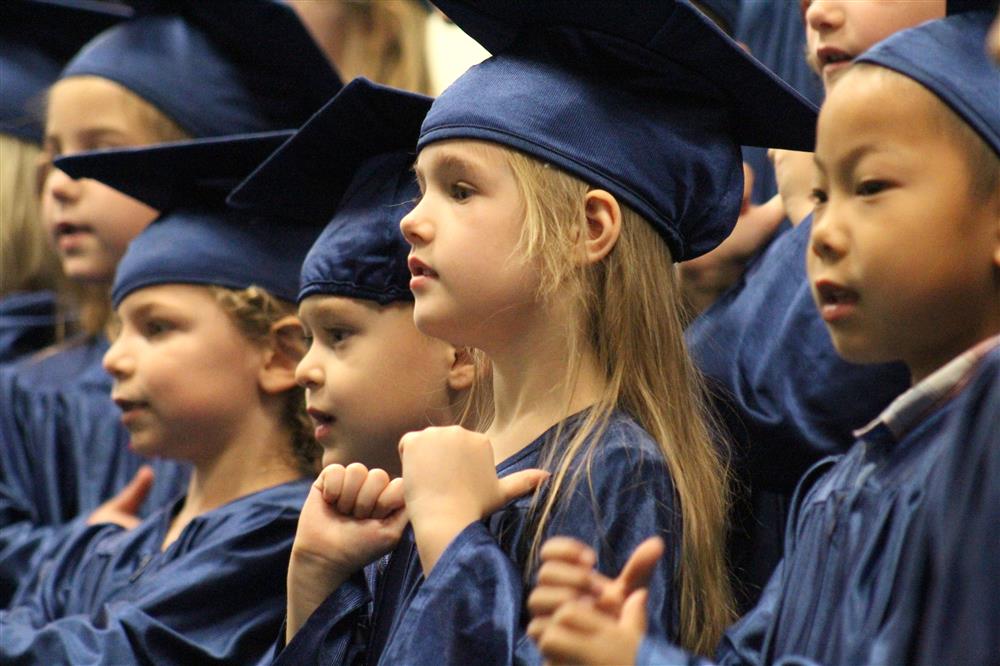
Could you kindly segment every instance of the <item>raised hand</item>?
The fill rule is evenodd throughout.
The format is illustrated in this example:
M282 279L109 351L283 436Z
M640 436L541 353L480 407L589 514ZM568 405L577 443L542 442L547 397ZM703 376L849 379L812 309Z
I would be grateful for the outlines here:
M300 516L288 571L288 617L286 638L290 640L308 617L323 600L353 574L391 550L398 542L407 523L402 479L391 480L385 471L378 469L369 470L359 462L346 466L337 464L326 466L312 486Z
M536 640L540 651L546 659L546 663L555 665L570 664L608 664L621 665L634 663L647 625L647 615L646 606L648 594L645 588L631 593L623 603L620 614L616 616L598 607L592 599L582 598L562 605Z
M514 473L501 479L497 477L492 446L485 436L457 426L429 428L404 435L399 444L405 490L405 499L424 573L428 575L449 543L468 525L495 512L508 502L533 491L548 475L546 471L534 469Z
M153 469L147 465L143 465L138 470L130 482L117 494L97 507L89 516L87 520L88 525L103 523L113 523L128 529L132 529L139 525L141 520L137 514L149 493L155 480Z

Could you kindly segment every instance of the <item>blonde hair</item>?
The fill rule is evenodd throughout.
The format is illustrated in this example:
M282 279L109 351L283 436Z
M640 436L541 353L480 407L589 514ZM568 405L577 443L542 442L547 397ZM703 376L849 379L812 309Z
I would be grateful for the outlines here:
M589 476L594 449L614 410L622 410L636 420L657 442L670 472L682 520L680 559L674 584L679 591L679 644L699 654L711 654L734 613L725 558L726 521L729 507L728 470L722 453L712 436L711 419L703 384L687 353L682 337L681 300L672 258L665 243L642 217L622 204L621 236L605 259L582 270L578 262L580 229L585 222L585 195L591 188L579 179L516 151L503 148L526 207L520 250L540 266L540 298L558 291L575 297L578 312L583 314L583 330L574 322L567 322L568 357L571 361L563 381L567 407L584 352L592 350L605 374L606 387L600 400L589 411L564 448L551 451L548 468L554 470L547 496L536 495L533 507L536 527L530 550L528 571L532 570L548 523L559 500ZM561 439L561 425L552 439ZM586 464L572 465L579 458Z
M255 286L240 290L236 290L210 285L208 290L246 338L256 344L268 344L271 340L273 324L283 318L296 315L296 305L277 298L265 290ZM318 471L318 464L322 451L312 434L312 425L307 413L304 388L296 386L286 392L281 421L291 435L290 453L295 467L305 476L314 476ZM304 339L299 337L295 339L283 338L281 344L292 347L301 354L305 353Z
M83 283L67 280L65 289L69 301L78 307L79 328L87 335L105 334L113 313L110 301L108 285L104 284ZM156 143L189 139L190 135L156 107L129 89L110 80L102 79L114 84L121 92L121 100L127 115L150 136L150 143ZM39 157L37 176L37 186L39 193L52 165L52 156L43 152ZM96 79L103 77L89 76L71 77L76 80Z
M427 12L417 0L326 0L326 2L293 0L292 4L319 45L324 49L345 81L362 75L378 83L425 94L433 94L426 52L426 28Z
M0 133L0 154L2 161L0 172L0 297L19 291L56 290L60 284L61 272L58 258L48 242L40 216L38 193L35 182L35 170L41 151L38 146L10 135Z

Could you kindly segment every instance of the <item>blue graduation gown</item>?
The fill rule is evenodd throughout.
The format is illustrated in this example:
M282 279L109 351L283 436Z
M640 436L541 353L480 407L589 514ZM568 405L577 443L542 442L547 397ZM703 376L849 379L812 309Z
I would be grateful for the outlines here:
M685 335L691 355L711 386L716 406L734 446L736 474L750 492L735 505L730 549L741 610L750 609L781 556L788 503L799 478L812 464L826 456L845 451L853 440L852 430L870 421L909 386L909 373L903 364L854 365L838 357L813 301L804 265L812 219L811 215L799 225L782 232L749 267L743 279L689 325Z
M6 606L21 580L32 569L46 540L64 538L62 525L89 512L123 488L143 463L151 463L157 478L140 514L144 516L166 505L185 489L188 473L187 467L171 460L145 460L128 449L129 435L120 422L120 411L110 398L111 379L101 366L101 358L109 345L103 338L76 339L49 356L26 359L0 370L0 607Z
M735 30L735 38L746 45L752 54L765 65L817 106L821 104L823 96L822 83L818 76L810 70L804 55L805 43L805 31L798 1L756 1L744 0L741 4L740 13ZM754 169L755 177L752 200L759 203L770 199L777 191L772 165L767 158L765 148L753 147L743 147L744 160Z
M529 617L523 605L529 592L523 576L532 530L528 520L529 498L519 498L485 520L471 524L451 542L426 580L423 573L410 529L387 561L368 568L368 578L376 579L374 596L365 575L359 574L340 587L313 614L279 655L276 663L366 664L435 663L458 664L485 663L541 663L541 655L524 633ZM546 535L570 535L591 544L598 553L598 570L616 576L635 547L650 535L661 534L667 543L667 553L654 573L649 607L651 624L666 635L675 636L678 626L678 602L671 586L677 564L680 540L680 521L669 473L655 442L631 418L617 412L597 448L591 469L593 496L586 481L559 505ZM537 466L551 430L496 468L499 476Z
M0 662L32 664L254 664L266 657L284 615L287 566L300 509L308 491L309 480L298 480L253 493L195 518L166 550L161 552L162 541L182 500L151 515L131 532L115 525L85 526L75 531L61 547L50 553L32 580L19 592L14 607L0 613Z
M1000 558L1000 437L995 422L1000 409L1000 347L994 347L968 378L960 393L938 404L900 435L881 423L865 433L840 461L823 461L806 475L786 538L786 553L757 606L728 631L718 650L718 664L825 664L984 663L996 661L1000 623L997 580ZM640 649L638 664L704 663L650 634Z
M0 365L8 364L52 344L55 340L56 324L56 304L55 293L48 291L36 291L34 292L15 292L0 299Z

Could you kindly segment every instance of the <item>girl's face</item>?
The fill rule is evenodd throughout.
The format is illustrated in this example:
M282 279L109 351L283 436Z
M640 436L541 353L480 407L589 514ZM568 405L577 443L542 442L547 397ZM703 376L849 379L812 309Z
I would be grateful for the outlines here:
M524 204L512 171L501 150L485 142L454 140L434 143L421 151L415 169L422 195L418 204L401 222L401 228L412 249L410 254L411 288L415 296L414 316L417 327L426 334L446 340L458 346L478 347L490 353L489 343L505 335L517 335L518 324L536 304L540 274L535 265L520 254L519 243L524 217Z
M74 180L58 169L50 168L42 183L42 217L48 233L61 260L64 273L72 280L91 282L111 281L115 268L130 241L157 216L157 211L97 181L89 179ZM52 88L48 104L45 149L48 158L99 149L143 145L156 142L158 138L139 121L126 91L113 82L95 77L63 79Z
M851 60L878 42L903 29L945 16L946 0L802 0L806 27L807 49L807 60L814 71L821 76L825 89L829 92L831 86L850 64Z
M311 342L308 352L297 366L296 380L306 388L308 410L316 427L315 434L324 451L322 464L361 462L370 468L382 468L395 477L400 474L398 444L402 434L430 426L449 424L449 374L454 358L453 348L444 342L426 337L415 328L411 304L399 303L382 306L369 301L343 297L318 295L304 299L298 312Z
M206 287L168 283L132 291L119 305L120 331L104 358L104 367L115 379L111 397L122 410L122 421L131 434L131 448L143 455L154 455L196 462L208 458L227 443L237 434L250 406L260 402L259 373L265 361L265 349L248 341Z
M819 116L816 161L815 210L807 266L814 297L838 352L849 361L865 363L903 360L917 381L974 344L1000 330L997 276L999 252L1000 193L990 201L972 194L970 161L954 131L942 128L948 110L930 92L903 76L876 70L853 72L828 98Z

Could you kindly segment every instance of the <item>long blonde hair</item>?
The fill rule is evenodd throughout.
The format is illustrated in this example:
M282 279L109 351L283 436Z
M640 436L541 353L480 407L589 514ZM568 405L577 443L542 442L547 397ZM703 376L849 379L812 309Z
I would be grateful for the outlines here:
M622 204L621 236L604 260L581 270L578 242L585 218L584 201L590 187L579 179L519 152L503 148L526 207L520 250L541 267L540 299L556 291L573 295L585 323L580 331L576 321L568 321L566 337L570 362L563 383L567 408L584 351L592 351L605 374L606 388L602 397L588 412L565 447L551 452L548 468L554 470L547 494L535 496L534 514L535 528L527 569L531 571L556 504L589 475L594 446L606 428L613 410L621 410L636 420L657 442L670 472L682 520L680 563L673 583L679 591L680 645L699 654L711 654L732 616L732 601L725 558L726 524L729 500L727 459L712 435L712 422L702 380L687 354L682 335L682 304L670 250L643 218ZM579 458L587 464L572 465Z
M36 145L7 134L0 134L0 154L2 161L0 172L0 297L21 291L55 290L60 285L61 272L58 258L48 242L40 216L38 194L35 182L35 170L41 151Z

